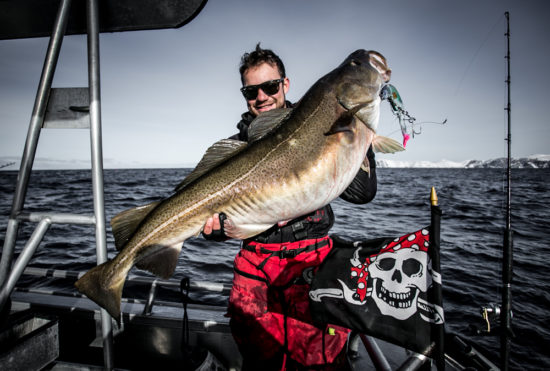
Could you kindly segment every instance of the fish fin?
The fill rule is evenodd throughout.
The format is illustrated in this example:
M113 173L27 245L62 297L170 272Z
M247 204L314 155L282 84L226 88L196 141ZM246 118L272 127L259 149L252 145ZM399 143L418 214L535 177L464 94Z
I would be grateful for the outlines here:
M254 224L241 224L237 226L233 225L232 226L228 226L226 230L226 234L231 236L232 238L239 239L243 240L257 235L265 231L273 226L273 224Z
M372 146L374 152L389 153L393 153L405 150L402 144L393 139L387 137L381 136L376 136L373 141Z
M249 127L248 136L248 142L245 142L232 139L224 139L217 142L208 148L206 152L195 168L175 189L176 192L182 189L215 167L231 158L248 146L249 144L262 138L279 126L290 113L293 110L289 108L280 108L263 113L253 120Z
M182 247L182 243L176 243L175 245L163 246L151 254L138 260L135 265L139 269L145 270L165 279L170 278L173 274L177 265L179 255Z
M108 272L112 269L111 267L112 261L108 261L91 269L75 283L76 288L90 299L106 310L114 318L118 320L120 319L120 307L122 292L126 276L113 282L105 282L104 279L109 276Z
M232 139L224 139L215 143L210 147L207 150L195 168L175 189L176 192L184 188L189 184L208 172L212 169L235 155L248 146L247 142L240 141Z
M352 124L355 118L354 118L353 114L349 114L349 112L345 112L335 121L328 131L328 132L324 133L325 136L327 136L335 134L341 132L352 132L351 128L351 124Z
M144 218L155 208L156 208L161 201L157 201L152 203L127 210L121 212L112 218L110 222L115 240L115 245L117 250L121 250L135 232Z
M369 102L359 104L345 112L340 115L340 116L334 123L328 131L323 135L327 136L341 132L352 132L351 128L351 124L353 123L356 118L362 121L360 117L356 117L356 114L363 108L367 106ZM345 107L341 101L340 104Z
M361 169L365 171L369 176L370 178L370 163L368 157L365 157L365 158L362 163L361 168Z
M279 108L264 112L254 119L251 123L249 127L248 134L248 142L250 143L261 139L281 125L293 110L292 108Z

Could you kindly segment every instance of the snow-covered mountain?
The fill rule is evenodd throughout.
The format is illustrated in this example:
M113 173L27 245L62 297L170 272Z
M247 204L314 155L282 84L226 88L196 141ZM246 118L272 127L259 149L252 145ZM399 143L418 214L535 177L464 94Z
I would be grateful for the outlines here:
M499 158L484 161L478 160L468 160L460 162L456 162L445 160L435 162L427 161L400 161L381 159L376 161L377 167L384 168L505 168L507 165L507 158ZM534 155L523 158L512 159L512 168L550 168L550 155Z
M431 161L399 161L380 158L376 160L377 167L382 168L505 168L507 163L507 158L500 158L483 161L477 160L468 160L460 162L445 160L435 162ZM81 160L63 160L43 158L36 158L33 169L37 170L52 169L90 169L90 165L89 161ZM112 159L105 159L104 164L105 168L110 169L135 168L193 168L196 164L187 163L177 164L154 164L132 163L125 163ZM533 155L531 156L512 160L512 168L550 168L550 155ZM20 164L20 158L14 156L12 157L0 157L0 170L19 170Z
M379 159L381 160L376 160L377 167L384 168L464 168L468 161L458 162L443 160L435 162L429 161L400 161L384 159Z
M512 168L550 168L550 155L535 155L524 158L512 159L511 164ZM493 160L482 161L472 160L467 162L465 166L467 168L503 168L507 166L507 158L498 158Z
M61 159L38 157L36 157L33 166L33 170L50 170L91 169L91 160L75 159ZM146 163L122 161L111 158L104 158L103 163L105 169L147 168L194 168L197 164L181 162L183 163L166 163L162 164L158 163ZM0 171L5 170L16 171L20 169L20 164L21 158L13 156L0 157Z

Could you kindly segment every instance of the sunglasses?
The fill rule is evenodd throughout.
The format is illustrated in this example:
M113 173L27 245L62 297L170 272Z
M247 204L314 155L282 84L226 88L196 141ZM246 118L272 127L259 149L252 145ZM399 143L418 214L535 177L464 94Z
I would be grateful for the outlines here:
M279 84L284 81L284 78L279 79L267 81L261 84L245 86L240 89L245 99L249 100L253 100L257 98L259 88L260 90L261 88L263 92L268 95L272 95L276 94L279 90Z

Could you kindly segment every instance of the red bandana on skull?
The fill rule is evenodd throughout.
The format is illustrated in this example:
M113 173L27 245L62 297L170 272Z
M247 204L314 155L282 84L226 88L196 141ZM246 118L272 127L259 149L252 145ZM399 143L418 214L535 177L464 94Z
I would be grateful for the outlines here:
M367 295L368 267L375 262L379 255L388 252L395 252L400 249L411 248L418 251L422 251L427 253L429 245L429 235L428 230L424 229L401 237L396 239L385 246L377 253L366 258L363 264L354 265L352 261L351 273L351 277L357 279L357 287L356 292L360 301L363 302Z

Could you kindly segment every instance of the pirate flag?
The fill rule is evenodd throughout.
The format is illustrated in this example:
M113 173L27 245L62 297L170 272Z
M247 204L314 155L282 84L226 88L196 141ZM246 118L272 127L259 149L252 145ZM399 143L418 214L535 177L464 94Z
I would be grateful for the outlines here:
M398 345L436 359L440 366L444 320L441 298L441 277L439 271L439 243L430 244L429 234L430 228L425 228L397 238L382 238L365 241L351 242L334 236L335 246L319 268L313 279L310 295L311 310L314 319L320 323L340 325Z

